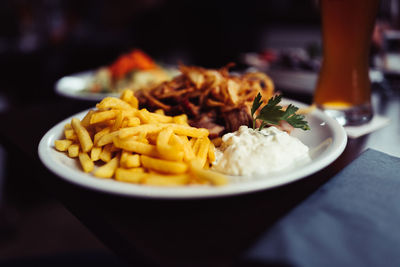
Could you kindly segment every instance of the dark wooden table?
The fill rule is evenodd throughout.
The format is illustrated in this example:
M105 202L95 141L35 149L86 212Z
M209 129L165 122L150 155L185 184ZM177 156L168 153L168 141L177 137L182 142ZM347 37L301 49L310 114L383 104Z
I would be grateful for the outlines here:
M94 103L80 102L58 98L22 108L12 109L0 116L0 141L7 149L13 164L20 164L21 168L36 168L35 177L20 177L22 187L25 179L35 179L85 225L106 245L128 263L138 266L249 266L240 256L253 244L278 220L341 170L367 148L373 148L400 157L400 98L397 92L387 93L375 92L373 98L376 113L391 117L390 125L371 134L355 139L349 139L345 150L341 156L326 168L304 179L278 188L235 196L205 199L171 200L162 200L122 197L84 189L68 183L56 177L44 168L38 159L37 148L40 139L54 124L71 115L92 106ZM292 94L285 96L305 102L310 102L312 97Z

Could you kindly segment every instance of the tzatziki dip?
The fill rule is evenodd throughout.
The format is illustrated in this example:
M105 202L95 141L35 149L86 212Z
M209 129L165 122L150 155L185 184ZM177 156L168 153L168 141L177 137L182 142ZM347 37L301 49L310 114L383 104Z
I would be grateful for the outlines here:
M311 160L309 153L309 148L298 139L272 126L261 130L249 128L246 126L241 126L236 132L225 134L222 138L222 144L216 151L216 159L213 163L213 169L229 175L248 176L256 174L267 174L296 166L307 162Z

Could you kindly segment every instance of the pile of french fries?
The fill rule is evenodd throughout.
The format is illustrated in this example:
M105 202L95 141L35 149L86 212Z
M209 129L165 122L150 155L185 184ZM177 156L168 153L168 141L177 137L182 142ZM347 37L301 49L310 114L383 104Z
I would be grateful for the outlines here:
M83 171L100 178L113 178L118 181L157 186L175 186L197 184L223 185L227 183L227 178L222 174L209 170L210 165L215 159L215 147L208 137L209 131L203 128L195 128L188 125L186 114L175 116L166 116L162 110L158 110L153 113L145 109L138 109L138 101L131 90L124 90L119 98L107 97L97 104L95 109L89 111L82 120L72 118L71 123L67 123L64 128L64 139L54 141L55 148L59 151L65 152L70 158L78 158Z

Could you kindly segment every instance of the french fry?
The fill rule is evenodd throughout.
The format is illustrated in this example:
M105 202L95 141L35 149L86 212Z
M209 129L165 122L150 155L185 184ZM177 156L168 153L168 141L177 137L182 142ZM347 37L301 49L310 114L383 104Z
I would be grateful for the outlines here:
M141 165L140 160L140 156L137 154L131 154L130 152L124 151L123 151L121 155L120 162L120 166L122 166L126 168L131 168L138 167Z
M163 147L168 146L169 140L170 139L173 132L171 128L166 128L162 130L161 130L158 135L157 140L157 149L159 146Z
M157 141L156 146L157 144L157 149L160 154L166 154L170 153L170 151L174 149L173 147L169 145L169 139L170 139L173 132L171 128L166 128L162 130L161 130L159 134L158 133Z
M163 173L172 174L181 174L186 172L188 168L187 164L179 162L168 161L166 160L154 158L143 155L140 156L142 165L147 168Z
M102 151L102 147L93 147L91 151L90 157L92 161L96 161L100 159L100 155Z
M203 139L204 138L198 138L198 140L197 138L193 144L192 148L194 153L196 154L194 155L197 155L201 144Z
M161 152L158 151L158 153L157 157L161 158L162 159L179 162L182 162L184 157L184 152L182 151L178 151L171 147L171 149L167 150L165 150Z
M207 137L205 138L198 139L201 140L198 150L197 155L198 160L199 160L201 168L202 166L203 168L207 160L209 148L210 148L210 141Z
M163 109L157 109L157 111L156 109L154 113L161 115L165 115L165 113Z
M200 185L211 185L211 182L209 180L203 179L197 176L192 173L190 173L190 177L189 184Z
M128 124L128 118L124 118L123 122L122 120L121 128L124 128L129 127Z
M185 161L189 162L195 158L195 154L193 150L191 145L190 145L189 141L186 136L181 136L181 140L183 140L184 144Z
M124 109L118 110L122 112L124 118L127 117L133 117L137 116L138 110L133 108L126 110Z
M104 162L109 162L111 160L112 156L112 148L113 144L108 144L104 146L99 156L100 159Z
M188 137L182 136L178 136L174 134L173 133L171 138L173 142L173 144L179 146L183 148L184 157L184 161L187 162L188 162L195 158L195 155L191 147L187 138Z
M128 168L132 168L141 166L140 158L141 157L137 154L133 155L128 155L125 163L125 167Z
M139 110L138 114L137 114L141 122L141 123L146 124L156 124L158 122L155 117L150 116L150 112L145 109L140 109L142 110Z
M66 129L64 130L64 134L66 139L74 141L78 141L78 137L77 136L72 128L68 129Z
M150 143L148 139L146 138L147 134L147 132L143 131L142 133L141 131L137 137L137 140L140 142L148 144Z
M126 170L130 171L131 172L142 173L146 173L145 169L141 167L134 167L132 168L127 168Z
M117 168L115 174L115 179L119 181L127 182L132 183L138 183L142 182L147 174L145 174L143 168L135 168L131 169Z
M78 157L79 155L79 151L80 149L78 144L73 144L68 147L68 156L72 158Z
M162 123L169 123L173 122L173 117L164 115L162 114L154 113L150 113L149 116L157 121L157 122Z
M108 134L111 130L111 128L110 127L106 127L99 131L94 135L94 145L98 146L98 142L101 138L102 137L106 134Z
M123 90L120 97L122 101L123 100L125 102L129 103L131 100L133 96L133 91L128 89L124 89L126 90Z
M81 125L86 128L90 126L91 117L95 112L95 110L89 110L87 114L85 116L81 121Z
M189 140L189 144L192 149L193 149L195 143L197 139L198 138L192 138Z
M119 111L116 116L114 126L113 124L112 131L115 131L121 128L122 123L124 118L123 113L120 111Z
M203 164L203 169L208 170L210 169L210 163L208 159L207 157L207 159L204 165Z
M165 114L153 113L150 112L146 109L142 109L139 111L139 115L142 121L146 123L169 123L173 121L173 117L164 115Z
M139 101L138 100L134 95L129 102L128 102L132 108L138 109L139 105Z
M186 114L181 114L183 115L174 116L173 118L173 122L177 124L187 125L188 127L188 118Z
M109 162L98 168L94 171L94 175L97 177L104 178L111 178L114 174L117 168L118 168L119 158L117 157L112 158Z
M127 139L121 139L117 137L115 138L114 139L114 146L118 148L139 154L147 155L147 156L166 159L166 160L177 161L181 161L183 157L183 153L176 153L172 151L170 153L162 154L159 153L156 146L154 145L143 143L139 141L135 140L131 138Z
M65 139L63 140L55 140L55 144L54 144L56 149L59 151L63 152L68 150L68 148L73 142L70 140Z
M94 170L94 164L91 160L87 153L83 152L82 152L80 153L79 154L79 160L81 164L83 171L88 173Z
M95 113L91 115L90 122L90 124L94 124L103 122L108 121L112 119L115 119L118 113L118 111L116 110L108 110L104 111L100 111Z
M189 175L185 174L177 175L162 175L150 174L152 175L148 175L144 176L144 178L143 183L147 185L156 186L181 186L187 184L189 180Z
M141 125L134 127L130 127L119 130L119 137L121 138L125 138L136 135L140 134L141 132L145 132L148 134L152 133L156 133L160 131L163 127L161 125L157 124L143 124L145 125Z
M140 154L151 156L158 156L158 152L156 146L139 142L135 140L129 139L122 139L116 136L113 140L113 144L117 147L127 151L134 152Z
M139 126L140 124L140 119L136 117L128 117L127 120L127 127L132 127Z
M120 165L121 167L125 167L125 164L127 157L130 153L130 152L123 150L122 150L120 158Z
M95 106L100 110L105 110L114 108L115 109L123 109L127 110L132 109L131 105L122 100L118 98L112 97L106 97L99 103Z
M93 147L93 143L87 130L81 124L80 120L76 118L72 118L71 123L72 126L75 132L78 137L79 142L83 152L89 152L92 147Z
M190 168L190 172L192 173L201 179L207 180L208 181L214 185L219 186L227 184L228 181L226 176L220 173L208 170L206 170L202 169L201 165L202 164L195 160L194 160L189 163Z
M215 151L215 147L213 143L211 141L210 143L208 153L208 160L211 164L212 163L216 160Z
M179 135L184 135L186 136L199 138L202 137L207 137L209 134L208 130L204 128L197 128L184 125L173 124L169 125L166 126L170 126L172 128L173 132Z
M113 138L119 135L119 132L117 131L113 132L112 132L105 134L98 140L97 145L98 146L103 146L108 144L113 143Z

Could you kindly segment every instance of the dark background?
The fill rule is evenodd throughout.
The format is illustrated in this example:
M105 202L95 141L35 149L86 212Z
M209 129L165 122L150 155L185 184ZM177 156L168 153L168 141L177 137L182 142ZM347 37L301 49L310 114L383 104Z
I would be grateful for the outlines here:
M155 59L172 64L180 62L208 67L220 67L230 62L237 62L241 53L262 50L263 32L273 24L302 25L319 25L319 13L313 0L283 1L231 1L227 0L217 1L208 0L200 1L168 0L112 1L2 1L0 12L0 60L1 86L12 104L28 104L35 100L40 101L53 95L53 86L56 80L65 75L109 64L119 55L135 47L141 48Z
M207 67L220 67L235 61L237 70L243 68L240 58L244 52L262 52L268 43L274 42L268 33L282 29L319 29L320 21L317 0L271 0L219 1L149 0L131 1L115 0L111 1L43 0L5 0L0 2L0 115L9 114L21 109L32 110L46 104L68 104L78 112L94 103L76 102L57 96L54 92L54 83L65 75L96 68L110 63L119 55L135 47L140 48L159 61L170 64L182 63ZM0 263L22 266L35 262L43 265L54 263L53 259L61 259L68 264L67 258L90 264L97 260L96 264L102 266L116 264L114 256L36 180L37 176L42 175L43 170L21 151L10 150L6 143L0 144ZM26 131L28 136L31 130L10 122L6 124L0 121L0 127L8 127ZM286 37L296 46L305 42L300 34ZM388 15L386 6L389 1L382 1L381 19Z

